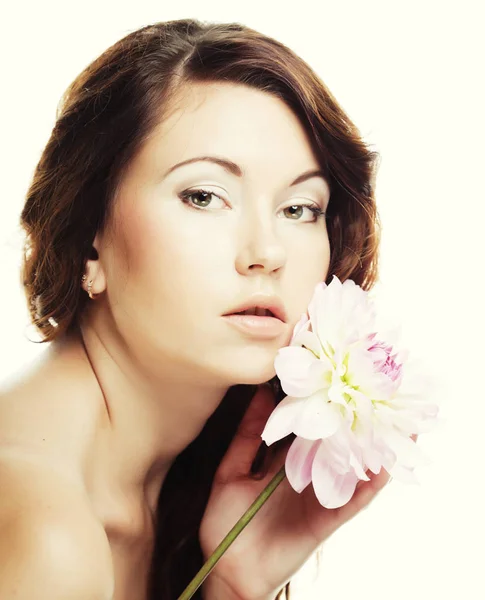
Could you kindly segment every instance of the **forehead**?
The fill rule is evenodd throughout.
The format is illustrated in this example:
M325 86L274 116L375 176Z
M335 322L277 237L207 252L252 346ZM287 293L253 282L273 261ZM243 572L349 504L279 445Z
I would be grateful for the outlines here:
M163 118L154 130L142 150L140 160L155 161L159 167L169 168L173 164L199 155L210 154L223 156L243 166L244 170L255 174L266 169L289 169L296 174L306 169L319 167L304 129L297 117L283 101L270 94L244 85L221 82L192 84L180 92L167 118Z

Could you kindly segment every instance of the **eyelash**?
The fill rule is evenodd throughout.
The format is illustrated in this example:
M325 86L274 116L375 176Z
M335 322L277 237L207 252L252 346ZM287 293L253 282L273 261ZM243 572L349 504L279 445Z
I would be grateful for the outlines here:
M208 190L201 188L194 189L186 190L179 194L180 199L186 204L190 206L196 210L204 210L205 207L198 207L190 203L190 197L199 193L203 193L207 194L211 196L215 196L222 200L223 200L220 196ZM295 206L308 208L312 212L314 216L314 220L309 222L313 223L318 222L320 217L326 217L326 212L319 207L313 204L299 204L297 205L291 205L285 208L290 208Z

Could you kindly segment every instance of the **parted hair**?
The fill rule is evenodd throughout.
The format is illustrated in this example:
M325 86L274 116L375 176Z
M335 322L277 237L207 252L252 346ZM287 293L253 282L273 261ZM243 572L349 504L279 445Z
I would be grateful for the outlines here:
M58 106L54 128L36 166L20 218L26 235L22 263L22 279L31 319L43 342L50 342L76 326L88 298L80 284L95 235L105 227L124 173L150 133L176 108L176 101L192 82L226 82L249 86L273 95L285 102L299 119L330 185L331 194L326 219L331 250L327 284L335 274L342 281L350 278L367 291L376 283L380 227L375 198L375 180L380 155L363 141L359 131L312 68L284 44L240 23L212 23L189 18L150 24L126 35L89 64L69 85ZM160 491L156 517L156 534L149 585L149 600L173 600L182 592L204 562L197 534L216 470L257 387L238 385L231 387L197 438L180 453L174 462ZM278 442L269 447L262 441L249 476L259 479L264 477L279 446ZM284 396L277 376L271 380L277 404ZM289 596L290 582L277 597ZM194 597L201 598L200 588Z

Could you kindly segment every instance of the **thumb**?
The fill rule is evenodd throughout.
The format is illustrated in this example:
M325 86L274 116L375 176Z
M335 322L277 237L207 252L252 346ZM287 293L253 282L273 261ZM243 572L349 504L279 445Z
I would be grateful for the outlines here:
M262 441L261 435L268 419L275 407L275 396L269 384L262 384L258 388L241 420L240 424L218 469L217 478L221 481L227 481L241 475L247 476Z

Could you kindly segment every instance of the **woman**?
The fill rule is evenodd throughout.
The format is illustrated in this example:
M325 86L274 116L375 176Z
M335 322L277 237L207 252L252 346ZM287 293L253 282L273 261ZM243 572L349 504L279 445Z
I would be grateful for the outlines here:
M367 290L375 283L379 232L374 193L377 154L366 147L358 131L311 68L284 45L238 23L214 24L185 19L146 26L120 40L89 65L66 90L55 127L37 166L21 217L27 236L22 276L33 322L49 346L41 361L3 391L0 404L0 564L1 599L175 599L282 464L293 436L267 448L259 436L272 409L284 396L273 371L276 351L287 343L319 280L350 278ZM365 506L389 478L383 471L358 487L353 499L341 509L325 510L319 505L310 486L297 495L285 480L222 558L196 595L207 600L267 600L289 590L289 580L330 534ZM265 309L271 318L233 315L247 309L254 314Z

